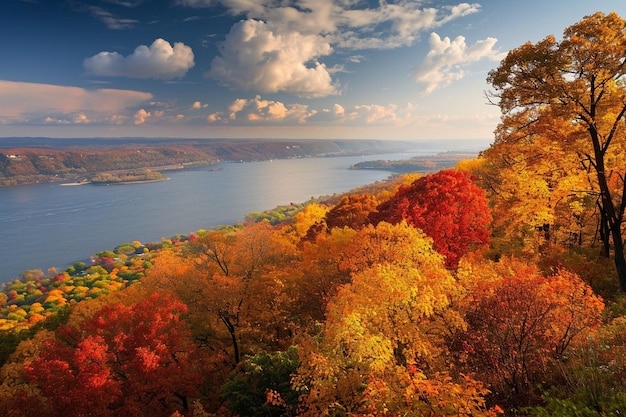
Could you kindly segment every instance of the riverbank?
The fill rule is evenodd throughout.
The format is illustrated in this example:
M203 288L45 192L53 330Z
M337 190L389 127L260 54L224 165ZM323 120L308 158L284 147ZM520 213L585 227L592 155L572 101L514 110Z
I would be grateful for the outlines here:
M132 138L102 139L72 139L56 140L52 138L0 138L0 187L44 183L80 183L80 180L100 173L140 169L167 170L163 168L182 169L213 165L222 161L249 162L282 159L350 156L402 152L415 148L416 143L375 140L316 140L312 139L294 140L268 139L167 139Z

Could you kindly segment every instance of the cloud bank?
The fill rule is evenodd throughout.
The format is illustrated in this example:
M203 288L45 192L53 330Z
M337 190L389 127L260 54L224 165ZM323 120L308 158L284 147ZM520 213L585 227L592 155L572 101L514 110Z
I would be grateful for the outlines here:
M88 75L114 77L149 78L167 80L183 77L195 64L193 51L190 47L180 42L176 42L173 46L167 41L158 37L150 46L142 45L138 46L131 55L125 57L116 52L102 52L84 60L83 65Z
M152 94L138 91L110 89L104 89L88 90L77 87L7 81L0 80L0 123L15 120L21 120L32 118L44 117L55 114L76 114L75 122L85 123L89 120L84 113L93 113L103 115L108 115L122 112L127 108L135 106L153 98Z
M309 110L309 106L302 104L296 104L286 105L282 102L270 100L266 100L257 95L254 99L236 99L229 105L226 112L219 112L210 114L206 119L210 122L230 122L234 121L255 122L294 122L300 124L316 114L317 110Z

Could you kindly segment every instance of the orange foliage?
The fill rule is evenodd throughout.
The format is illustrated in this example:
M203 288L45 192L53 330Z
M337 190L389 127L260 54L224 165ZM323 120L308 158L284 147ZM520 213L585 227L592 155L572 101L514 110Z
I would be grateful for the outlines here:
M474 369L482 380L490 383L495 397L517 405L529 403L537 384L548 381L550 364L559 360L571 345L599 326L604 303L578 276L562 269L550 276L543 276L536 266L526 264L513 259L504 259L499 263L474 265L472 272L459 271L461 281L469 290L465 301L466 317L469 328L457 341L457 351L464 352L469 369Z

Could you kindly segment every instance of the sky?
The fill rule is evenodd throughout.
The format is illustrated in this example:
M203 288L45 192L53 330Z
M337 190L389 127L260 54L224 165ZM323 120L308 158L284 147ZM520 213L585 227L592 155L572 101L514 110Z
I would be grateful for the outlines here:
M485 99L488 72L496 67L509 50L554 34L559 40L565 28L598 11L626 16L625 0L486 0L470 4L456 1L380 0L0 0L0 137L92 137L273 138L383 139L406 140L490 140L500 119L500 110Z

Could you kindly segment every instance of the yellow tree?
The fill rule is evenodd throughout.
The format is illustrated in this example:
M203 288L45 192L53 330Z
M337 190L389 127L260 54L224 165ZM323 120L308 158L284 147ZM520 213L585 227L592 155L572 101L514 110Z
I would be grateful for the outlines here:
M416 231L411 245L420 248L411 255L414 262L382 260L353 274L351 283L343 286L329 304L324 332L320 342L313 340L302 346L301 366L294 380L294 388L303 391L302 416L360 415L381 416L415 415L420 416L473 416L488 415L483 398L486 391L482 384L469 377L447 375L441 360L442 341L439 329L451 299L458 296L459 286L444 266L443 257L431 248L430 241L423 233ZM460 326L463 322L445 323L449 326ZM397 246L398 251L409 248Z
M626 146L624 120L626 112L626 91L622 79L626 71L624 52L626 45L626 22L615 13L605 14L598 12L565 29L562 42L558 42L552 35L535 44L528 43L510 51L497 69L489 73L488 82L495 88L491 98L497 100L503 116L496 143L533 140L539 135L536 126L547 126L546 120L555 120L562 129L556 132L546 129L541 134L546 135L565 154L577 158L582 167L592 172L599 196L598 203L600 214L599 226L606 244L612 243L614 259L621 290L626 292L626 265L622 227L626 206L624 150ZM617 187L611 187L611 181L615 181Z
M492 203L493 225L493 246L504 253L520 251L537 254L544 245L557 244L567 246L580 245L591 242L594 237L595 229L592 219L594 215L596 198L593 184L587 171L583 170L577 158L568 153L549 133L559 134L558 121L550 119L547 127L536 122L532 124L535 131L531 141L516 137L510 132L499 130L497 142L482 153L482 164L474 170L484 189L488 191ZM530 126L523 134L529 134ZM501 124L500 129L506 128Z
M340 286L350 282L350 273L340 265L349 257L346 251L351 244L357 232L349 228L335 228L326 233L322 233L311 241L305 240L300 246L300 258L292 264L292 278L287 289L293 302L292 307L292 316L302 327L308 327L324 320L326 305L335 294Z

